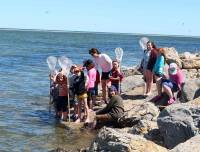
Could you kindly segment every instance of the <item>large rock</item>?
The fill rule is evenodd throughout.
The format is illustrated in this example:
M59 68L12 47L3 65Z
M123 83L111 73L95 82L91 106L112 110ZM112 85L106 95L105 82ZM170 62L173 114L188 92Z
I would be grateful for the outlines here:
M187 79L182 89L182 92L180 101L183 102L187 102L192 100L200 96L200 79Z
M177 66L178 64L181 69L182 67L182 62L178 54L178 53L175 48L172 47L170 48L165 47L164 49L164 53L166 58L166 61L168 64L175 61L177 64Z
M180 144L173 149L169 151L171 152L199 152L200 150L200 135L196 135L198 136L193 137L185 142Z
M200 57L196 58L190 59L183 59L183 68L186 69L200 69Z
M190 79L200 78L200 69L182 69L183 72L185 76L185 78Z
M180 143L183 142L197 134L200 127L200 109L198 105L191 104L187 103L188 104L174 104L164 109L160 114L157 121L158 122L158 126L160 130L160 132L164 139L165 146L170 149L171 149Z
M126 92L131 90L131 89L136 87L141 86L144 84L144 80L142 79L142 75L136 75L132 76L129 76L123 79L122 84L121 82L121 86L122 92Z
M127 112L126 111L126 115L128 118L135 117L140 117L141 119L150 120L148 121L157 120L157 116L158 116L160 111L159 110L153 103L148 102L144 102L141 104L135 104L133 100L132 102L126 103L124 103L125 109Z
M92 144L89 150L91 152L166 152L168 151L164 148L150 141L148 141L144 138L140 136L126 133L121 133L120 131L110 128L103 127L98 134L95 140Z

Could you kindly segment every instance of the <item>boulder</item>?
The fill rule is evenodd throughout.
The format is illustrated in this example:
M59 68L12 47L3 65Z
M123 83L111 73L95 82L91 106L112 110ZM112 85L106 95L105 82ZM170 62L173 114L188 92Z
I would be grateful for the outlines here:
M153 120L157 120L157 116L158 116L160 111L159 110L153 103L148 102L144 102L141 104L134 104L134 100L133 102L125 103L124 104L125 108L127 112L126 113L126 117L130 118L133 117L140 117L142 119L151 121Z
M168 151L164 148L150 141L149 141L142 137L137 135L134 135L126 133L121 133L120 131L110 128L103 127L99 132L96 138L92 144L89 149L90 152L133 152L166 152Z
M182 89L182 93L181 95L180 102L187 102L192 100L200 96L200 79L187 79Z
M198 136L195 136L191 138L185 142L178 145L173 149L169 151L171 152L199 152L200 150L199 145L200 147L200 135L196 135Z
M186 69L200 69L200 57L196 58L190 59L183 59L183 68Z
M158 117L157 123L160 130L160 132L164 139L164 143L167 148L171 149L175 147L177 145L182 142L184 142L195 135L199 133L198 131L200 127L200 106L198 105L191 104L187 103L188 104L174 104L167 107L162 111Z
M145 119L141 120L135 125L130 128L127 132L128 133L140 135L144 135L149 133L148 132L154 129L157 129L158 128L157 124L158 123L154 121L144 120Z
M123 79L121 85L122 92L126 92L131 90L131 89L136 87L141 86L144 84L144 80L142 79L142 75L136 75L132 76L129 76Z
M178 54L178 53L175 48L172 47L170 48L165 47L164 49L164 53L166 58L166 61L168 64L172 62L176 62L179 67L182 68L182 62Z

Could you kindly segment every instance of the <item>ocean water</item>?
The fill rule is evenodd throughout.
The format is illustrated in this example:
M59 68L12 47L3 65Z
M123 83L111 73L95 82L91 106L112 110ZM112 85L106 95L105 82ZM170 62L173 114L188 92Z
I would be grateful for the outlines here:
M48 77L49 71L46 61L46 58L51 55L58 57L64 55L70 58L75 64L81 64L84 59L91 58L88 54L88 50L93 47L98 48L101 52L106 53L113 59L115 58L114 48L119 47L123 48L124 52L122 61L122 65L128 67L139 64L141 58L142 52L138 42L140 38L147 35L99 33L88 33L37 31L18 31L0 30L0 113L0 151L32 151L36 152L45 151L49 151L59 147L70 149L75 149L89 145L89 141L93 138L94 133L89 131L70 131L64 127L60 126L58 122L54 119L53 113L49 113L49 108L48 104L49 100L48 94L49 90L49 81ZM200 38L185 37L155 36L148 35L148 37L154 41L158 47L175 47L179 53L186 51L190 51L196 53L200 53Z

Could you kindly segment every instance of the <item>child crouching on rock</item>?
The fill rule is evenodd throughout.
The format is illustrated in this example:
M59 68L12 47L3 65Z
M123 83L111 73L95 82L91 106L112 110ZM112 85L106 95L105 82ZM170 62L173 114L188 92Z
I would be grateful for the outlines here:
M162 84L163 92L164 92L168 95L169 99L167 103L167 105L169 105L175 102L174 92L180 92L182 89L182 87L184 83L184 75L182 71L177 65L176 63L171 63L169 66L168 73L169 71L169 79L162 79Z

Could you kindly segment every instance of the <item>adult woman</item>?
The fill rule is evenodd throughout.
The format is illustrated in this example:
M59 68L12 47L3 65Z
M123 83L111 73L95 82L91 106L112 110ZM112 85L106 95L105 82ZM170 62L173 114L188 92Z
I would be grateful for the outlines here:
M147 44L147 50L151 51L150 52L149 61L148 59L147 69L145 74L146 80L146 91L145 95L148 96L151 94L151 90L153 81L153 68L156 62L157 56L157 51L156 51L157 49L154 43L150 41L148 41Z
M95 48L93 48L89 50L89 54L93 57L97 66L101 66L100 67L102 70L101 81L102 87L102 91L103 99L106 103L106 93L107 87L109 84L109 75L112 68L112 61L110 57L106 54L101 54L101 52L100 52Z

